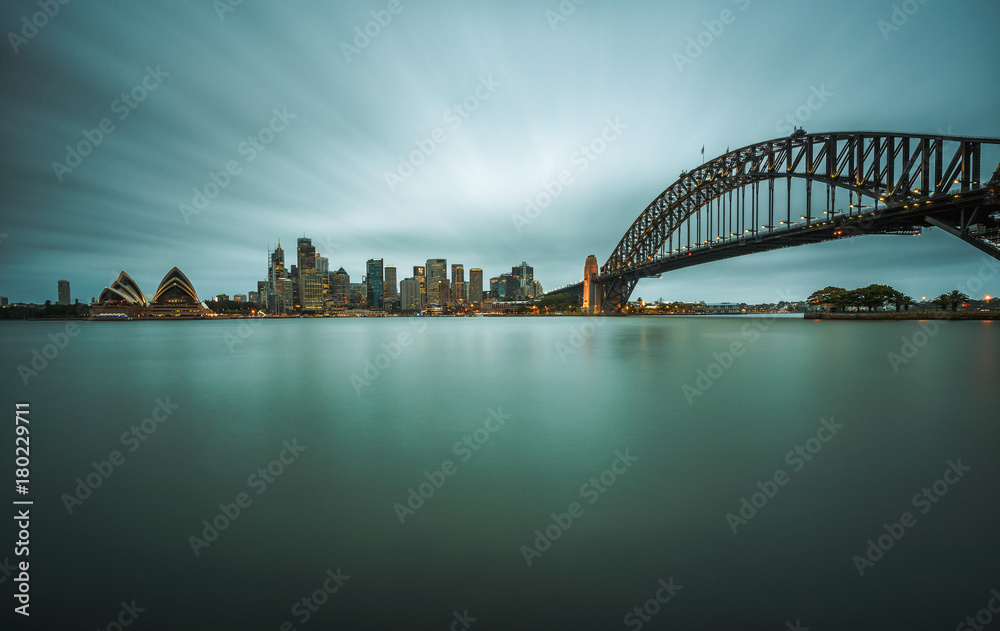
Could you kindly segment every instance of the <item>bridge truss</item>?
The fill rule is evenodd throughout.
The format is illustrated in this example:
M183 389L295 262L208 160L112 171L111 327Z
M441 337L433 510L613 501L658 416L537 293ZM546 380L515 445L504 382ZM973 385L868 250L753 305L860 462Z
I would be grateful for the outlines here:
M715 260L798 245L869 234L919 234L924 226L941 228L1000 259L1000 139L943 135L916 135L881 132L846 132L807 134L801 130L789 137L772 140L729 152L686 173L650 203L629 228L595 279L603 288L602 310L620 313L640 278ZM997 165L988 181L982 177L984 163Z

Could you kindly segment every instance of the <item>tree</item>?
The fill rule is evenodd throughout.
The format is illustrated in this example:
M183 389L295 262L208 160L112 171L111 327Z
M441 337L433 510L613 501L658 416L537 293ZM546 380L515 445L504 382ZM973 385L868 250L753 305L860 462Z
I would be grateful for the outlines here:
M887 285L876 284L872 284L859 290L861 293L861 304L871 311L876 308L882 306L884 303L892 301L896 292L893 288Z
M957 311L959 304L969 301L971 297L959 290L954 290L946 294L942 294L952 306L952 311Z
M895 306L895 310L898 312L902 309L907 311L910 305L914 304L913 298L899 291L893 290L890 300Z
M948 296L946 294L942 294L937 297L929 301L947 311L948 306L950 303Z
M848 292L845 288L829 286L813 293L807 300L808 303L814 305L829 304L833 304L838 308L843 308L846 302Z
M538 301L537 306L542 310L547 311L566 312L578 304L578 299L573 293L561 293L557 294L544 296Z

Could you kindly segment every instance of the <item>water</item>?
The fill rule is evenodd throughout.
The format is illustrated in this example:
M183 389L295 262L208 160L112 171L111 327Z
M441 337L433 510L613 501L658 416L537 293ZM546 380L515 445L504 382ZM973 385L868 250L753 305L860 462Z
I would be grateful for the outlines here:
M704 317L608 319L569 318L363 319L261 321L77 323L81 332L25 386L17 371L67 323L2 323L3 405L31 403L31 602L35 628L107 628L132 599L142 609L135 629L461 629L466 609L473 629L692 629L785 629L788 622L824 629L952 628L987 605L1000 582L998 537L1000 324L944 322L929 337L917 322L846 322ZM81 504L65 498L115 450L125 459ZM244 507L206 547L190 541L243 492ZM860 575L855 558L885 531L884 523L902 536ZM410 488L441 486L412 513L405 510ZM164 402L144 441L126 434L157 409ZM558 537L540 554L525 551L545 529ZM680 587L667 604L653 603L662 581ZM903 355L903 338L917 342L905 364L889 362L888 353ZM322 584L340 568L342 587L328 597ZM763 505L739 523L742 498ZM969 468L941 483L950 462ZM647 620L625 616L645 603ZM300 603L318 589L323 605ZM270 483L255 473L271 463ZM909 511L912 527L893 526ZM13 541L9 517L0 535ZM927 486L935 501L915 498Z

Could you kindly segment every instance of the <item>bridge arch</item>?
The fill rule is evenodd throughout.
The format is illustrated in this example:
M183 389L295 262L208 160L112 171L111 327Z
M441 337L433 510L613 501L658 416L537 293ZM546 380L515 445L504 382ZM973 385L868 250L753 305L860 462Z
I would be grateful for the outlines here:
M682 267L756 252L866 234L913 234L928 226L940 227L1000 259L1000 138L877 132L838 132L810 134L797 130L793 135L744 147L727 153L683 174L642 211L594 278L603 288L602 311L617 312L624 306L639 279ZM989 179L982 178L984 164L996 165ZM777 185L783 183L785 187L783 208Z

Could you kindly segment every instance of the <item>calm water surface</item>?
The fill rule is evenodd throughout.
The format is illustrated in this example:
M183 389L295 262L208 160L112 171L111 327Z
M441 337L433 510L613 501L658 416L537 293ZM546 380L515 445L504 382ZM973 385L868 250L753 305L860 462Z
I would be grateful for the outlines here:
M1000 323L950 322L923 329L915 322L847 322L705 317L608 319L567 318L367 319L89 323L26 386L18 373L67 323L1 323L3 406L31 402L33 628L107 628L127 601L144 608L133 629L461 629L455 613L475 618L470 629L785 629L787 621L818 629L952 628L987 605L1000 580L998 482L1000 478ZM680 587L666 605L654 602L661 580ZM112 473L91 491L76 480L98 480L94 464ZM0 533L8 543L14 536L9 520ZM206 533L205 520L226 528ZM117 450L121 465L104 465Z

